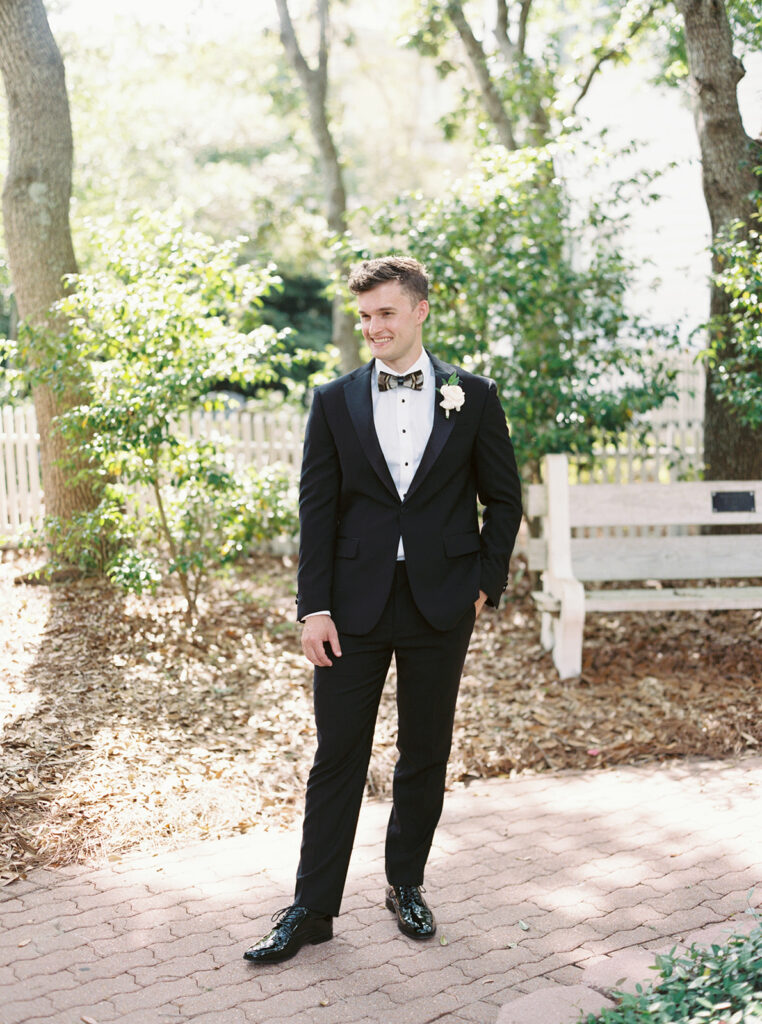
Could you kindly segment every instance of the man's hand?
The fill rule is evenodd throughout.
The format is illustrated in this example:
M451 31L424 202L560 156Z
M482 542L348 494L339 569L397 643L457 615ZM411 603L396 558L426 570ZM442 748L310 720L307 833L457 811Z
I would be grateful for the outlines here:
M341 652L338 635L335 625L329 614L309 615L305 622L301 637L302 651L312 664L323 667L331 667L333 663L325 651L324 644L328 643L332 652L335 657L341 657Z
M475 602L476 617L478 617L482 610L487 600L488 596L484 591L480 590L479 597Z

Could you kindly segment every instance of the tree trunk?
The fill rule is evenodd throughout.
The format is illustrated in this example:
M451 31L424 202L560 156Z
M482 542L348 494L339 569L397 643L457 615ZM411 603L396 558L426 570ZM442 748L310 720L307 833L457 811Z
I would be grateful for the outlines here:
M7 251L19 318L33 327L62 328L48 319L48 310L64 294L63 276L77 271L69 224L73 142L62 58L51 33L42 0L0 0L0 64L8 103L9 157L3 196L3 212ZM69 520L74 513L93 508L97 502L94 490L86 481L68 482L85 463L67 450L63 439L52 426L54 418L77 399L74 390L62 395L47 384L38 383L33 390L40 440L43 491L47 515ZM39 368L51 355L50 347L42 344L29 352L30 367Z
M753 168L762 161L762 148L745 133L737 100L737 85L745 73L741 61L732 54L733 40L723 0L676 0L676 5L684 20L686 44L694 106L694 113L702 158L703 191L710 217L713 240L733 222L749 223L755 207L750 195L760 186ZM704 434L706 473L708 479L762 479L762 433L739 422L713 392L711 370L707 367ZM719 351L732 354L734 346L732 325L727 316L729 309L729 297L713 282L710 299L710 317L726 324ZM713 258L713 271L720 269Z
M281 27L281 39L286 53L298 77L307 97L310 127L319 153L326 203L326 219L330 233L339 238L346 230L347 199L341 164L330 126L327 107L328 75L328 16L329 0L317 0L317 11L320 33L320 41L317 68L311 68L304 57L299 44L290 14L287 0L276 0ZM361 362L358 336L355 330L355 318L345 311L342 299L337 295L332 305L332 342L339 349L342 369L345 373L359 366ZM340 276L346 276L348 269L339 256L334 264Z

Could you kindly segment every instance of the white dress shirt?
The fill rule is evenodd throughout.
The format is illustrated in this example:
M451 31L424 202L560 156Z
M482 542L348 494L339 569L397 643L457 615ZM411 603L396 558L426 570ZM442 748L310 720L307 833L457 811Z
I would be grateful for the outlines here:
M380 445L394 483L403 501L420 463L433 426L435 399L435 374L429 357L424 350L416 362L401 375L376 358L372 372L371 387L374 425ZM418 391L402 386L381 393L377 386L379 369L395 377L421 370L423 374L423 387ZM400 536L397 554L397 561L404 559L404 545ZM304 619L320 614L330 614L329 609L305 614Z
M407 387L399 387L380 393L377 384L379 371L384 371L395 377L401 375L376 358L372 374L371 387L374 425L383 454L400 498L404 499L419 465L433 426L434 414L435 377L432 365L426 352L422 352L418 360L405 371L405 375L420 369L423 373L423 386L419 392ZM404 550L401 536L396 559L404 559Z

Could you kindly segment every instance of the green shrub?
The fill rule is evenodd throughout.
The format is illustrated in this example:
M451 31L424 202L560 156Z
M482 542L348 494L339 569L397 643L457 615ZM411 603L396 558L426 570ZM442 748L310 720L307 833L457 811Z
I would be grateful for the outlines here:
M591 1014L584 1018L584 1024L718 1024L762 1024L762 924L758 924L748 936L734 935L723 945L713 944L708 948L692 945L685 955L677 957L674 947L668 955L656 957L656 967L662 979L655 985L644 988L638 984L636 994L615 993L619 1005L598 1015Z
M239 243L216 244L211 238L141 218L125 229L99 239L103 269L71 279L71 292L58 304L68 326L66 334L49 340L59 357L38 371L55 387L64 386L60 366L76 362L90 366L91 376L80 388L81 402L56 420L56 428L66 433L70 447L84 457L85 473L95 475L101 500L94 511L65 522L45 521L43 537L51 555L51 567L73 565L87 572L104 572L123 588L138 592L153 589L168 572L178 577L191 620L204 578L213 568L230 563L253 543L296 532L296 485L285 467L272 466L261 472L236 464L222 437L191 439L179 427L182 416L197 407L222 408L225 400L210 395L219 380L268 383L284 353L282 333L255 321L264 296L275 281L271 267L263 269L239 262Z
M586 220L579 222L563 182L556 176L555 163L564 160L562 145L507 154L491 149L474 161L468 175L431 201L418 194L403 195L377 212L370 226L386 249L405 251L422 260L432 275L432 316L426 326L426 337L437 354L496 380L526 480L538 480L543 455L554 452L573 452L590 459L601 441L618 441L624 431L635 428L646 435L645 414L674 392L665 353L674 343L677 331L652 324L629 311L627 297L633 271L619 247L625 216L602 198L594 203Z

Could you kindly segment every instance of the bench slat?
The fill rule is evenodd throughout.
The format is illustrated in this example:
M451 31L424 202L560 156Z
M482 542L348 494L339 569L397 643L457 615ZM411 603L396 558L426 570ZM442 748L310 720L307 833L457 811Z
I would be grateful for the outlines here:
M570 486L569 493L570 526L679 525L737 525L762 524L762 484L758 481L708 481L696 482L633 484L589 484ZM712 492L752 492L755 497L756 512L712 512Z
M762 609L762 586L641 587L637 589L584 589L582 581L610 581L762 579L762 533L709 533L679 530L675 536L664 527L731 526L762 525L762 481L630 484L586 484L569 487L568 458L562 454L550 454L543 459L544 493L531 487L527 503L529 514L542 514L544 537L529 540L529 568L543 570L544 592L531 594L541 612L541 646L553 652L553 660L562 680L581 673L584 620L587 612L605 612ZM642 528L656 527L659 535L638 536ZM744 512L714 512L714 508L744 508ZM580 528L589 536L574 536L575 528ZM622 532L626 535L612 537L611 532Z
M574 576L581 581L609 580L616 581L645 579L674 580L714 578L745 578L762 577L762 535L685 536L605 538L572 538L570 542ZM542 558L538 548L534 553L530 545L530 567L535 568Z
M548 508L547 503L547 492L544 484L531 484L527 489L527 505L526 512L527 518L532 518L547 515Z
M586 592L585 603L586 611L595 612L652 611L666 610L748 610L762 608L762 587L652 589L647 588L620 590L598 590Z
M528 564L528 568L533 571L544 571L547 567L547 542L545 538L529 538L527 546Z

